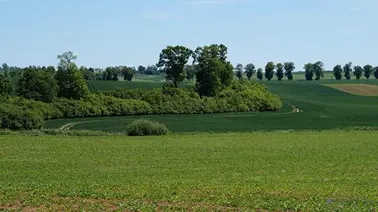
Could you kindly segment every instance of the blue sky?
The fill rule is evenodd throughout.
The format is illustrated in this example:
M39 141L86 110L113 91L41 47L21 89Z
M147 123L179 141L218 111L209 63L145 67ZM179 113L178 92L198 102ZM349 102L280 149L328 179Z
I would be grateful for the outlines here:
M245 64L251 62L261 68L269 61L280 62L293 61L300 70L304 63L320 60L324 62L327 68L331 68L336 64L343 64L349 61L362 65L367 64L378 65L378 0L141 0L137 1L123 0L0 0L0 63L6 62L10 65L25 66L32 65L57 65L56 55L69 50L78 55L78 64L94 67L104 67L112 65L126 65L133 66L155 64L162 48L168 45L183 45L194 49L198 46L223 43L228 47L230 60L234 64L240 63Z

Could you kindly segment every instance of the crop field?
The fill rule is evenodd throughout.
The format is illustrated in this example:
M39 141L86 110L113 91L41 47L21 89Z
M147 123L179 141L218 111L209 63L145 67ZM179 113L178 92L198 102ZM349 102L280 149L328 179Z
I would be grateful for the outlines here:
M173 132L230 132L270 131L273 130L304 130L309 129L320 130L344 128L369 126L370 127L378 127L378 113L376 113L376 105L378 105L378 98L369 96L360 96L354 95L323 85L342 86L346 83L351 87L359 87L361 83L372 85L378 85L378 80L352 80L348 81L323 80L319 81L294 81L290 82L286 81L278 82L279 81L263 82L271 91L279 96L286 105L279 112L250 113L195 115L158 115L144 116L141 118L147 118L165 123ZM132 121L141 117L129 116L127 117L109 117L74 119L50 120L46 122L45 128L61 128L67 126L71 129L84 130L99 130L115 132L124 131L126 126ZM299 113L294 113L289 105L294 105L300 109ZM111 87L123 82L109 82L103 81ZM145 82L136 81L132 83L142 86L151 82Z
M154 137L135 137L113 136L102 137L18 136L0 136L0 210L17 210L22 209L27 211L44 210L85 210L89 211L110 210L175 211L186 210L305 210L309 211L320 210L353 210L370 211L378 208L378 132L356 132L331 131L321 132L214 134L206 134Z
M337 89L341 91L356 95L367 96L378 96L378 87L377 85L361 84L334 84L332 85L325 85L336 89Z

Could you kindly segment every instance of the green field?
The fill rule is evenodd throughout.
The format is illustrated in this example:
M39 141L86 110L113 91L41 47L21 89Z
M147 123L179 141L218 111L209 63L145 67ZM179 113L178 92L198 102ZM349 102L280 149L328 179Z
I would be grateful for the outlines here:
M294 81L290 82L286 81L273 81L269 82L263 81L273 93L277 94L286 104L279 112L222 114L200 115L166 115L158 116L154 115L142 117L165 123L173 132L206 132L210 131L217 132L240 131L245 132L256 131L285 130L304 130L308 129L317 130L322 130L340 128L347 128L361 126L378 127L378 114L376 111L376 105L378 105L378 97L373 97L359 96L346 93L323 85L324 84L346 83L351 84L355 83L374 84L378 84L378 80L353 80L349 81L322 80L318 81ZM56 120L50 120L46 122L45 128L60 128L68 123L72 123L72 129L83 130L99 130L115 132L124 131L126 127L131 121L141 117L110 117ZM149 83L151 87L161 85L146 81L142 82L138 81L132 82L136 85L142 87ZM288 104L294 105L304 112L294 114ZM113 88L119 83L126 83L124 82L106 82L109 88ZM102 86L97 89L101 90Z
M97 137L76 137L42 136L37 137L7 136L0 136L0 210L24 209L30 211L37 209L54 211L75 210L99 211L103 209L134 210L139 209L143 211L166 210L176 211L185 210L244 210L248 209L324 211L347 210L370 211L378 206L378 132L330 132L218 134L209 134L151 137L127 137L119 136Z

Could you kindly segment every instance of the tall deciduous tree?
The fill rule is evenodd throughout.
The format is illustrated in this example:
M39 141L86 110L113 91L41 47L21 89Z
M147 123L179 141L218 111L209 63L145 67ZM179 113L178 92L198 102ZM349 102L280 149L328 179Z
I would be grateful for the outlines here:
M244 69L242 64L237 64L236 69L235 67L236 71L236 75L239 79L240 80L243 76L243 69Z
M83 75L79 70L74 61L78 58L71 52L67 52L61 55L58 55L59 62L58 69L57 73L55 75L55 79L58 85L58 96L70 99L80 99L85 97L89 94L89 90Z
M2 74L0 74L0 96L6 96L11 94L12 92L12 85L10 81Z
M363 69L361 66L355 66L354 69L353 75L357 78L355 79L360 79L362 75L364 70Z
M277 72L276 70L276 75L279 81L281 81L283 79L284 75L284 67L282 63L278 63L276 66Z
M261 81L264 77L263 73L263 69L262 68L258 68L257 71L257 78Z
M345 64L343 68L344 73L344 77L348 80L350 80L352 75L353 70L352 66L353 66L351 62L350 62L346 64Z
M324 67L323 69L324 65L323 62L319 61L317 62L313 65L313 69L315 73L316 77L315 80L319 80L324 77Z
M364 75L366 79L369 79L371 75L374 71L374 68L370 65L366 65L363 67L364 71Z
M305 71L305 79L308 80L313 80L314 72L314 68L313 70L314 65L311 63L307 63L307 65L306 63L304 67Z
M185 78L185 74L184 69L185 66L188 62L189 58L193 55L193 51L183 46L168 46L167 48L163 49L161 53L160 54L159 61L157 65L159 67L164 67L166 70L166 79L169 80L173 81L175 87L178 87L178 83L182 82Z
M251 63L249 64L247 64L245 68L246 75L248 79L249 81L255 73L256 72L255 67L255 65Z
M266 66L265 67L265 77L269 82L274 76L274 72L275 66L274 62L268 62Z
M343 70L341 66L342 65L336 65L333 69L333 75L334 75L336 80L341 80L342 78L342 74Z
M295 66L293 62L285 62L284 65L285 72L285 76L287 77L289 81L293 80L293 76L292 72L295 70Z
M21 96L27 99L31 99L39 101L48 102L52 102L56 98L57 94L58 86L55 80L54 81L53 73L51 73L46 70L42 70L35 67L30 67L23 70L21 77L17 84L17 95Z
M209 46L199 47L196 49L194 57L194 63L198 69L196 75L196 88L198 92L201 96L213 96L217 95L220 91L231 84L234 76L233 67L229 61L227 61L227 47L222 44L218 45L214 44Z

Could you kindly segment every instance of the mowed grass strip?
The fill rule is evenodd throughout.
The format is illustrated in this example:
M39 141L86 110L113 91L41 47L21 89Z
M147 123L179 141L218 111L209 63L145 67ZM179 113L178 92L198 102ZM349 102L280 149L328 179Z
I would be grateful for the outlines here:
M324 85L350 94L364 96L378 96L378 87L377 85L365 84L326 84Z
M333 132L213 134L208 134L153 137L125 137L119 136L97 137L64 137L42 136L34 137L12 136L0 136L0 209L55 210L138 210L147 211L162 210L166 211L189 210L246 210L250 209L324 211L347 210L370 211L378 207L378 132Z

